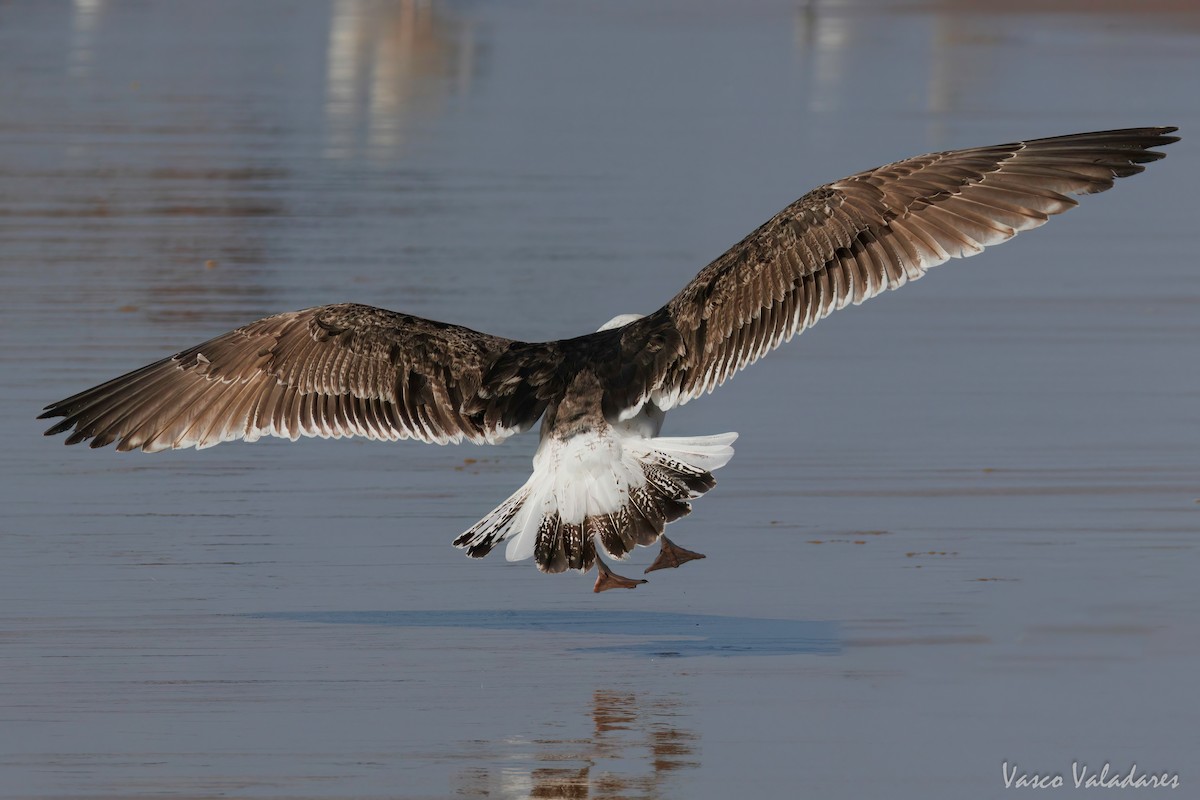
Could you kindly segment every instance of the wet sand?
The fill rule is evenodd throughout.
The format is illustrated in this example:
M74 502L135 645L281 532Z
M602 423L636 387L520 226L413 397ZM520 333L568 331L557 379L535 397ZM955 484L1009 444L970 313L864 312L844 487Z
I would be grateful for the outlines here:
M1165 1L1148 14L1071 3L1001 14L950 4L657 3L567 7L546 3L231 3L140 5L81 0L68 4L9 2L0 13L0 235L3 513L0 530L0 797L728 798L732 796L949 798L1006 796L1001 763L1070 777L1072 761L1179 774L1184 794L1196 788L1200 467L1200 289L1194 257L1200 15ZM709 556L632 591L591 595L591 576L540 576L529 562L470 561L448 543L525 479L535 436L488 448L278 440L151 456L61 447L34 418L43 405L270 312L353 299L527 340L589 332L616 313L653 310L724 249L808 188L870 166L928 150L1103 128L1168 124L1183 128L1167 159L1042 229L824 322L708 398L670 414L669 434L740 432L736 456L672 538ZM653 560L639 551L629 575Z

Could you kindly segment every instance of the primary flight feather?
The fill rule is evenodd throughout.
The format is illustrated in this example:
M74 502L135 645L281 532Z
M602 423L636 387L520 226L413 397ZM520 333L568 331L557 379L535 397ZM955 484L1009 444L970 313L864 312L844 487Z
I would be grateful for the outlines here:
M48 406L40 417L63 417L46 434L70 433L65 443L145 451L208 446L237 439L364 436L371 439L495 443L543 422L532 475L519 490L454 541L478 558L504 540L510 561L533 557L542 572L598 569L595 591L644 583L614 574L597 553L621 560L638 545L662 545L650 571L703 556L677 546L663 535L665 525L690 512L690 502L716 485L712 473L730 460L735 433L693 437L658 437L665 412L713 390L738 371L834 311L903 285L949 259L974 255L1077 205L1072 196L1101 192L1164 155L1151 149L1176 142L1173 126L1094 132L922 155L872 169L818 188L791 204L702 270L678 295L649 316L621 315L594 333L559 341L526 343L365 305L329 305L267 317Z

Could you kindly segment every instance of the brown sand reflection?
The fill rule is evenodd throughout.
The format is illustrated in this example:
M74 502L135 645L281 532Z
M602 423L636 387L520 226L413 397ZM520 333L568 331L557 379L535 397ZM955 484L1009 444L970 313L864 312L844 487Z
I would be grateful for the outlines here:
M966 15L1004 16L1029 18L1041 15L1074 15L1080 19L1109 17L1119 19L1122 25L1130 25L1149 30L1177 31L1181 25L1195 31L1200 24L1200 15L1194 0L1007 0L1003 3L997 3L992 0L928 0L899 6L904 11L960 17Z
M684 725L687 716L680 698L673 696L650 698L632 691L594 690L589 711L592 724L591 734L581 738L559 738L513 739L488 745L501 752L474 752L472 761L486 760L490 766L468 768L459 775L457 791L461 795L552 800L583 798L652 798L661 796L678 771L698 767L699 735Z
M468 89L475 69L477 48L470 27L443 12L436 3L407 0L380 3L373 0L337 0L333 7L329 33L325 110L327 123L326 156L336 158L354 157L364 153L373 158L394 156L401 145L403 132L410 127L409 118L437 114L447 93Z
M1030 25L1053 24L1075 30L1086 30L1098 39L1124 43L1131 31L1193 35L1200 32L1200 5L1192 0L1011 0L1002 4L989 0L920 0L878 6L871 4L849 4L827 0L804 0L797 4L793 20L795 49L801 59L800 80L805 81L808 111L831 113L862 100L848 86L856 80L848 63L858 60L863 48L871 45L871 26L881 14L929 17L928 27L922 35L930 56L922 106L933 116L931 133L937 141L940 117L967 109L980 97L989 97L999 76L1007 74L1002 62L1014 49L1013 40L1027 35Z

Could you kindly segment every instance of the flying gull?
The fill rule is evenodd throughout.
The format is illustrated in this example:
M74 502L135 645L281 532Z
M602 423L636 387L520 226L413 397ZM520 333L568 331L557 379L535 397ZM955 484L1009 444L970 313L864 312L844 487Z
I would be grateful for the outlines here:
M1077 205L1070 196L1101 192L1164 155L1150 149L1175 142L1174 126L1086 133L917 156L857 174L816 189L791 204L706 267L666 305L649 315L619 315L595 333L551 342L523 342L360 304L335 304L269 316L46 407L41 418L64 417L45 434L71 432L65 443L150 452L271 436L363 437L380 440L418 439L429 443L496 443L542 422L532 475L517 491L454 541L472 557L483 557L504 540L509 561L533 558L541 572L598 569L595 592L645 583L614 574L600 555L623 560L635 547L661 543L657 559L645 572L704 557L667 540L663 527L690 512L690 502L715 486L713 472L731 460L736 433L686 437L659 437L666 412L714 390L737 372L833 312L907 283L951 258L972 256Z

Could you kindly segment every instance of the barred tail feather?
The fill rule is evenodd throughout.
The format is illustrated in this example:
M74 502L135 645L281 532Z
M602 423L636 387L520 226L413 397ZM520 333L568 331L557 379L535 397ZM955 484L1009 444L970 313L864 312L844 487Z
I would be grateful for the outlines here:
M717 483L711 473L731 460L736 432L700 437L644 437L613 428L560 440L551 437L543 441L534 460L534 473L520 489L453 542L473 557L484 557L499 543L507 539L506 558L512 562L533 557L542 572L559 572L571 569L586 571L595 563L598 548L614 559L622 559L637 546L648 546L658 540L666 525L691 512L690 501L709 491Z
M475 558L486 557L497 543L507 537L515 522L528 516L528 502L532 479L477 523L454 540L454 545L466 549L469 556Z

